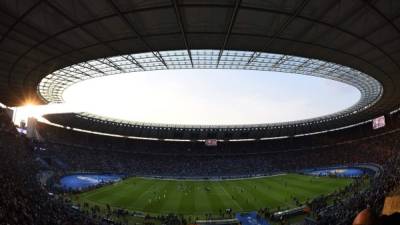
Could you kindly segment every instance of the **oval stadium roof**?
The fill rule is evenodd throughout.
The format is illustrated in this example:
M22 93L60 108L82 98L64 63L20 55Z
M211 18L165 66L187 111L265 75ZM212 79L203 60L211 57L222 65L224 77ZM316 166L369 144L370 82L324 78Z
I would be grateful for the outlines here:
M0 102L9 105L19 105L28 99L44 102L38 95L38 85L44 76L65 67L90 60L122 55L149 52L161 66L168 67L168 63L160 52L174 50L185 50L190 61L193 61L192 49L215 49L219 51L217 58L221 58L226 50L245 51L251 52L248 63L255 63L262 53L272 53L316 59L350 67L375 78L383 87L382 96L374 105L360 112L336 120L330 127L337 127L364 121L399 108L400 96L400 2L393 0L366 1L362 0L346 1L328 0L324 1L314 0L181 0L154 0L138 1L104 0L71 1L19 0L17 1L0 1Z

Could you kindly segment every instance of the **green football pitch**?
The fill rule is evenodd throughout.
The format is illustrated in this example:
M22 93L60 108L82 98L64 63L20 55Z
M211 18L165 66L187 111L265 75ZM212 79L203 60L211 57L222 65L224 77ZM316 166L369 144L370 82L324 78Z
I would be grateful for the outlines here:
M273 209L279 207L283 209L294 207L296 206L294 198L301 202L314 198L322 194L328 194L345 186L351 183L353 179L322 177L317 177L295 174L285 174L276 176L235 180L208 181L204 180L173 180L142 178L133 177L122 181L93 190L73 196L74 200L81 203L88 203L103 206L108 204L112 207L155 214L175 213L189 215L203 215L207 213L216 214L223 210L230 208L237 212L244 212L257 210L266 207Z

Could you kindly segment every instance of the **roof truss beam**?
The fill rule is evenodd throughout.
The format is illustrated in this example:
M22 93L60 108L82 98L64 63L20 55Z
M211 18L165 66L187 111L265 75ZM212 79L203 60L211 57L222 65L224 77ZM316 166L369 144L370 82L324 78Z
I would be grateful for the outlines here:
M149 51L151 51L154 56L168 69L168 66L163 58L160 53L152 48L148 42L144 39L142 35L139 34L139 33L133 25L126 17L121 11L118 7L113 1L114 0L108 0L108 1L114 10L125 24L128 25L135 35L139 38Z
M143 70L144 72L145 70L145 68L131 55L124 55L126 56L121 56L126 59Z
M273 35L269 40L264 46L262 49L262 51L260 52L256 51L252 54L247 63L247 65L250 65L261 53L262 52L265 52L267 48L271 45L276 38L283 33L286 29L294 20L303 10L310 0L303 0L296 8L291 16L287 18L285 22L283 24Z
M125 70L123 69L119 66L110 60L106 58L101 58L103 59L98 59L97 61L110 67L115 68L113 69L118 70L124 73L125 73Z
M185 30L182 17L179 6L178 5L177 0L171 0L172 3L174 8L174 11L178 25L180 29L184 43L186 49L191 63L192 68L193 66L193 61L191 51Z
M223 44L219 52L217 63L217 68L219 64L224 51L229 41L230 36L237 17L238 12L240 8L241 0L236 0L235 3L235 4L230 20L229 24L224 40Z

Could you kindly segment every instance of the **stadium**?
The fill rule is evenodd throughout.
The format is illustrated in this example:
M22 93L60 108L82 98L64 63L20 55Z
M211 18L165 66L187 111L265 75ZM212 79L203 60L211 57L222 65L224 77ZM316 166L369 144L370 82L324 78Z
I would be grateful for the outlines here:
M16 0L0 1L0 225L113 225L145 224L152 225L220 224L263 225L291 224L295 225L400 224L400 2L393 0L159 0ZM72 95L80 105L72 105ZM18 117L27 110L24 121Z

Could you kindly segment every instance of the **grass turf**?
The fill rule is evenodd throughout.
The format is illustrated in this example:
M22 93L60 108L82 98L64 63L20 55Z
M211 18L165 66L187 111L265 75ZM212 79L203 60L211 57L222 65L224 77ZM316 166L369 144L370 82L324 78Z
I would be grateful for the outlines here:
M86 202L98 205L104 205L108 204L112 207L121 208L155 214L175 213L189 215L219 214L220 210L231 208L236 212L243 212L252 211L266 207L273 209L279 207L282 209L295 207L295 202L292 197L296 197L301 202L314 198L322 194L328 194L351 183L353 179L321 177L317 177L295 174L288 174L276 176L235 180L210 181L176 180L169 180L132 177L120 182L73 196L74 200L81 203Z

